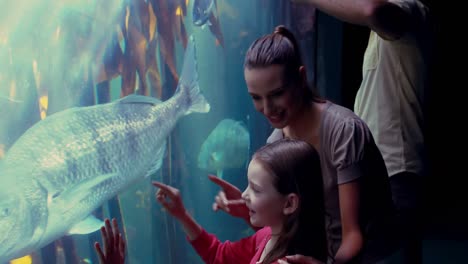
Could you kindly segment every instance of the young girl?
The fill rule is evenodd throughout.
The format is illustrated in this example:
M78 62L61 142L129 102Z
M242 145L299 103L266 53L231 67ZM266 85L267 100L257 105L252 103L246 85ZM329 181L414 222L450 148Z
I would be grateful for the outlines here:
M189 241L197 252L206 263L237 263L242 264L249 263L253 264L258 263L266 264L273 263L287 255L296 254L311 256L318 262L327 260L324 215L323 189L319 157L317 151L309 144L302 141L287 139L282 139L261 148L254 155L248 167L248 185L242 196L249 211L250 223L256 227L262 227L253 235L235 242L221 242L213 235L206 232L188 213L183 205L179 190L159 182L152 182L158 189L156 196L157 201L173 216L182 224Z

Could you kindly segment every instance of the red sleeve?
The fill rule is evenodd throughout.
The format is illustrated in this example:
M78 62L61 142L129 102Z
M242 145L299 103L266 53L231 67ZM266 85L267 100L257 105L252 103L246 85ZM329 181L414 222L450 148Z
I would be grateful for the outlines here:
M259 241L257 237L259 232L258 232L251 236L247 237L235 242L228 241L220 242L216 236L208 233L204 229L201 234L194 240L190 242L193 247L206 264L242 264L249 263L254 256L258 247L257 245Z

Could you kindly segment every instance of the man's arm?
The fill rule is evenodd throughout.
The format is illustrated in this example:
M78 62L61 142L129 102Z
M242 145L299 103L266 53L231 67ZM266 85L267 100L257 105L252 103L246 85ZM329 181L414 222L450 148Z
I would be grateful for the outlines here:
M392 40L400 38L408 29L410 25L410 15L397 5L387 0L291 0L292 2L301 3L309 3L311 4L323 12L343 21L354 24L368 27L385 39Z

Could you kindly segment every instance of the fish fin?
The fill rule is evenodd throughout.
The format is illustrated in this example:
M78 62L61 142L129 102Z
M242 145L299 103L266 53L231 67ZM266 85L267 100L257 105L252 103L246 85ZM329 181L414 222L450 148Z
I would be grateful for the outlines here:
M145 176L145 178L148 177L153 174L161 168L164 157L166 147L166 143L165 141L161 148L159 148L159 149L155 155L157 158L155 163L148 171Z
M210 111L210 106L203 95L201 93L198 82L197 62L195 50L195 44L194 37L190 36L188 44L185 52L183 65L181 77L180 77L177 90L176 92L182 92L184 96L188 96L188 108L186 114L190 114L192 112L196 112L205 113Z
M92 233L98 230L104 225L103 221L98 219L92 215L91 215L86 218L77 224L72 227L67 233L68 235L81 234L87 234Z
M217 176L221 179L223 179L223 169L218 169L217 172Z
M103 174L83 182L72 188L59 193L49 194L48 199L49 203L58 204L66 208L70 209L83 199L88 196L94 187L111 178L117 175L117 173L110 173L108 174Z
M137 104L135 103L147 104L156 105L162 103L162 101L158 99L153 97L140 95L132 94L118 100L118 102L126 104Z

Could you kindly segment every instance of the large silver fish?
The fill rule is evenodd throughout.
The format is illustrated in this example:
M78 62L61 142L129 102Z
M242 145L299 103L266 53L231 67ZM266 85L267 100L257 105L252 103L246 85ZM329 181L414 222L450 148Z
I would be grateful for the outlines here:
M250 136L248 131L245 127L242 122L230 119L222 119L212 131L202 144L198 157L198 167L212 172L216 172L218 177L222 178L224 170L230 168L239 168L246 165L248 160L250 145Z
M28 254L67 234L86 234L98 230L103 222L90 215L92 211L136 181L156 171L161 165L165 149L165 141L179 118L191 112L209 112L209 105L201 94L198 85L194 42L191 38L185 54L182 72L176 93L164 103L153 98L133 95L111 103L88 107L72 108L49 116L25 132L9 150L0 164L0 263Z

